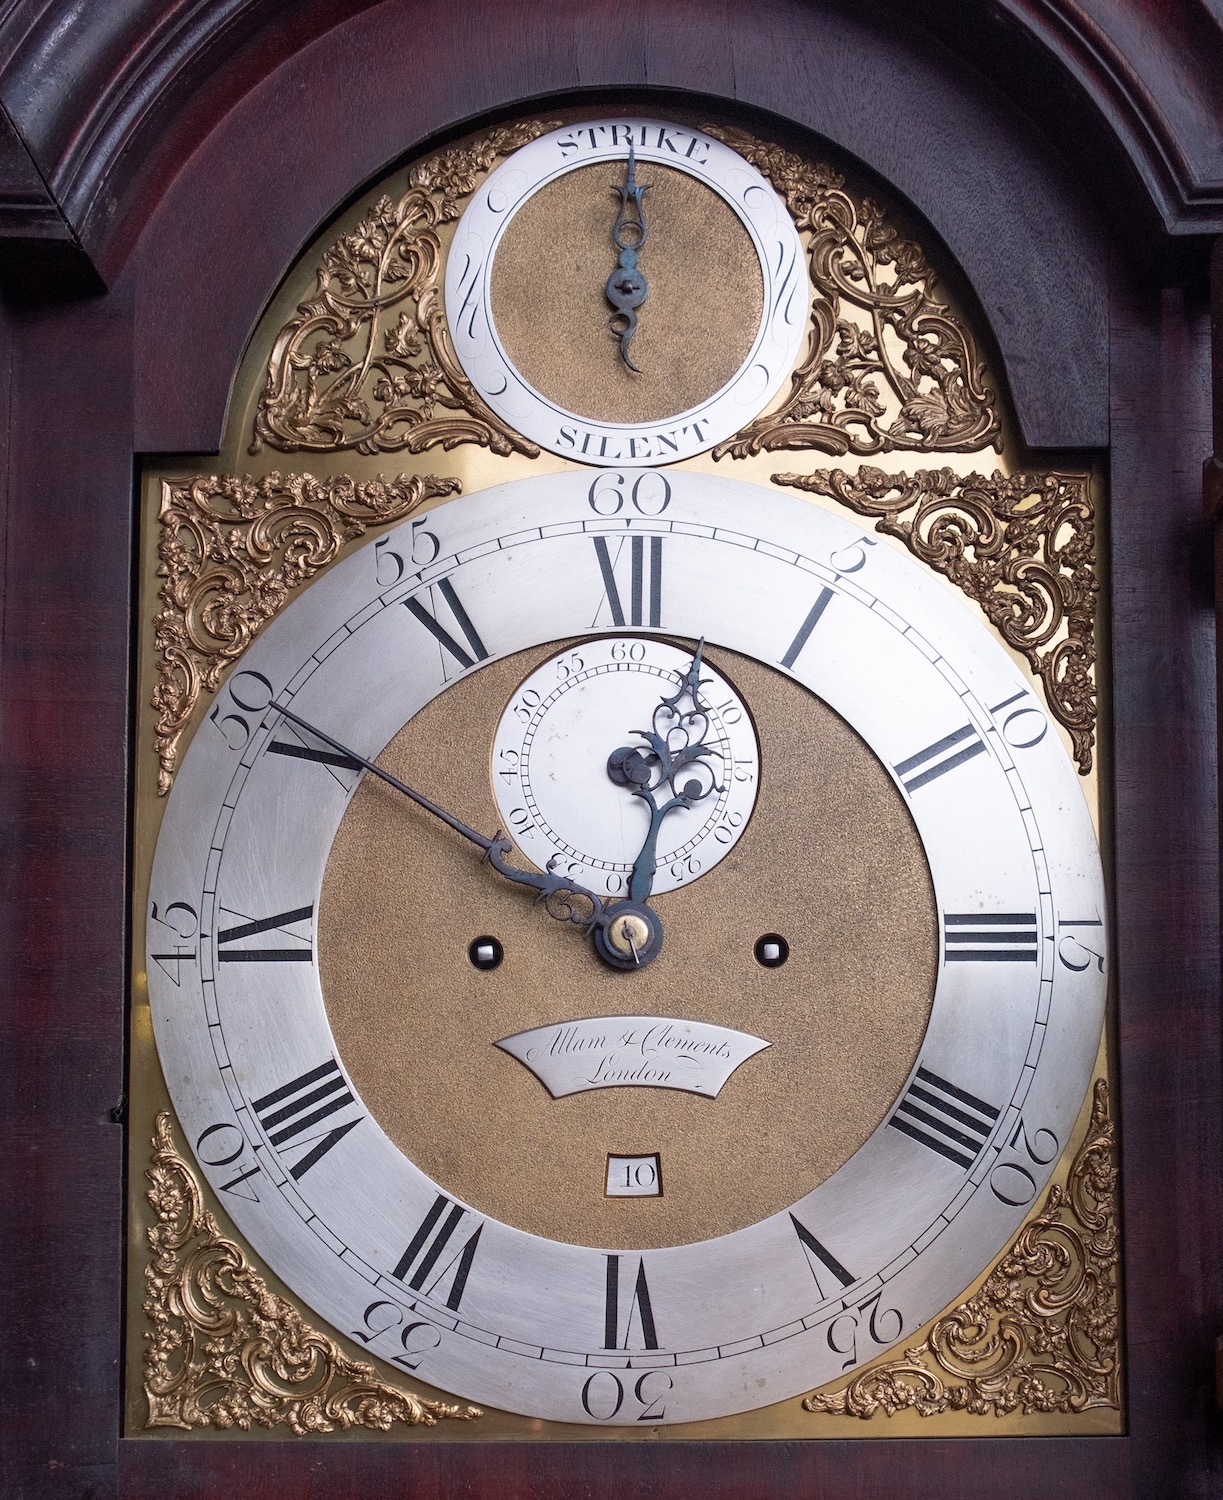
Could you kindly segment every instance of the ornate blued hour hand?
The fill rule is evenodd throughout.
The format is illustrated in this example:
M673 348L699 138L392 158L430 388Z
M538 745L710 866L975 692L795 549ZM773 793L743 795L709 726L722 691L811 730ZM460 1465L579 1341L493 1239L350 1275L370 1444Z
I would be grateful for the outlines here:
M719 753L704 741L710 729L709 712L700 695L700 673L704 642L702 638L676 693L663 697L653 715L652 730L634 732L644 743L644 747L622 746L613 751L607 763L608 778L642 800L649 810L649 827L631 873L628 901L644 904L651 892L657 867L657 843L663 821L674 810L691 807L715 791L725 791L707 760ZM686 698L691 706L681 708Z
M648 297L648 283L638 264L638 255L648 236L642 199L650 184L638 185L636 181L634 147L630 144L625 185L614 189L620 195L621 205L612 230L612 240L618 252L617 266L606 283L605 293L608 301L615 310L609 321L610 329L619 339L622 358L628 369L641 373L629 356L629 344L637 327L637 310Z
M508 863L512 842L499 831L493 838L486 837L381 767L277 702L271 706L284 717L362 769L374 775L484 851L486 861L504 878L534 890L550 917L576 925L593 937L596 950L607 963L619 969L633 969L652 958L661 947L662 928L646 909L645 920L638 916L632 902L619 902L609 906L586 887L552 873L550 869L544 873L522 870Z

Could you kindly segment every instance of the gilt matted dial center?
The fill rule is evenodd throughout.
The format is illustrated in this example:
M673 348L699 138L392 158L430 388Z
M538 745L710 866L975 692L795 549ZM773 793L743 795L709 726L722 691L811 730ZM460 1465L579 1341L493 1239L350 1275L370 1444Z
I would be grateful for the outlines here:
M451 832L370 777L356 790L332 846L320 906L319 953L329 1021L346 1069L380 1127L447 1192L512 1225L571 1243L639 1247L683 1244L727 1233L782 1209L834 1172L879 1125L913 1065L929 1017L937 953L933 893L919 838L894 784L863 740L810 691L747 657L712 650L700 674L711 681L711 706L745 707L735 764L745 776L757 744L760 780L737 842L698 875L650 900L667 929L663 953L641 973L617 973L597 958L589 941L546 916L522 891L496 878ZM509 821L494 791L497 739L514 707L531 685L581 656L585 668L609 657L617 639L584 640L522 652L460 679L414 716L380 756L379 763L490 832ZM606 1087L553 1099L539 1077L497 1043L535 1028L615 1016L668 1018L726 1028L769 1043L734 1071L715 1098L655 1087ZM574 709L570 727L591 743L590 760L575 778L595 798L634 800L606 777L608 751L630 744L674 682L645 671L625 672L612 688L591 687L597 735ZM647 1155L662 1157L663 1195L608 1197L608 1154ZM691 662L692 650L642 636L648 662L671 673ZM787 963L769 970L754 955L760 936L776 931L791 944ZM487 933L503 945L504 961L489 971L472 965L467 945ZM621 855L631 849L646 819L628 807ZM575 691L559 695L557 705L584 701ZM785 1153L769 1148L779 1138L797 1144Z

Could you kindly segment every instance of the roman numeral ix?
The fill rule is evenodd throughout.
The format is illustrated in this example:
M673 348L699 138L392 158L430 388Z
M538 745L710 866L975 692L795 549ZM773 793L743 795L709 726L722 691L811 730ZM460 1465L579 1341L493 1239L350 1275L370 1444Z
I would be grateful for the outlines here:
M219 962L310 962L312 957L312 939L286 930L296 924L311 921L313 913L313 903L304 907L287 911L262 919L245 918L241 923L217 931L217 957ZM230 946L266 932L278 932L289 942L273 947L242 947ZM229 912L236 917L243 914Z
M331 1058L327 1062L253 1101L252 1107L270 1142L280 1152L292 1143L298 1146L314 1142L310 1150L288 1169L294 1180L299 1180L365 1117L360 1116L322 1131L306 1134L340 1110L355 1102L335 1059Z
M969 914L946 913L944 917L945 962L1036 962L1038 953L1037 916L1033 913Z
M888 1123L893 1128L967 1170L971 1167L999 1116L1000 1110L920 1065L916 1076Z

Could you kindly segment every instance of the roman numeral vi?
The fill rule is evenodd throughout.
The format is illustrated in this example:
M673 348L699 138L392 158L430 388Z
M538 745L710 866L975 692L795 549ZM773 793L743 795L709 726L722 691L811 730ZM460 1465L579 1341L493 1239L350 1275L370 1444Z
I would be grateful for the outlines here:
M618 1255L607 1255L604 1342L604 1349L628 1349L635 1311L638 1316L641 1332L642 1346L648 1350L657 1350L659 1346L643 1259L638 1258L638 1264L624 1319L623 1341L620 1337L620 1264L622 1257Z

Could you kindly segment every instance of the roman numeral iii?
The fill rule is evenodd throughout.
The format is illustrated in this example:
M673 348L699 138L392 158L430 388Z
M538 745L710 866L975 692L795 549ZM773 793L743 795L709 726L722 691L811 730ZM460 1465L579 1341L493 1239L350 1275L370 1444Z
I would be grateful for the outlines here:
M971 1167L999 1117L1000 1110L920 1065L917 1074L888 1123L893 1128L967 1170Z
M1038 950L1036 915L1032 913L968 914L947 913L944 917L945 962L1007 962L1036 963Z

